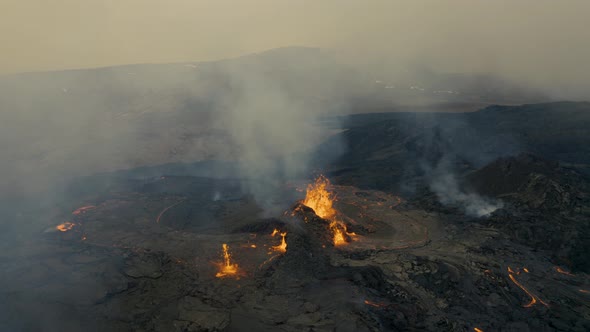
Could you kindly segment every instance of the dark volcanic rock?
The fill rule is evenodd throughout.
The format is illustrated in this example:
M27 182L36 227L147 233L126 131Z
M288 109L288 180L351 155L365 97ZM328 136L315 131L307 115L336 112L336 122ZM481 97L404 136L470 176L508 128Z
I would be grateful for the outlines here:
M288 244L288 250L272 267L274 280L285 280L294 278L304 280L311 278L316 278L330 269L330 263L325 248L332 246L331 233L329 226L329 221L318 217L312 209L298 202L292 209L295 218L301 221L302 229L292 227L286 236L286 240Z
M481 193L494 197L508 203L504 208L492 214L487 223L504 230L515 239L539 249L550 250L558 262L566 265L575 270L589 271L590 265L581 253L590 251L590 180L571 169L560 167L558 163L545 160L530 154L522 154L516 157L502 158L466 176L466 183Z
M431 167L444 156L452 156L458 161L453 167L460 173L482 166L498 158L525 152L531 152L543 158L569 163L586 174L590 174L590 130L590 103L560 102L514 106L490 106L477 112L467 113L403 113L361 114L350 116L345 132L319 147L318 160L326 152L345 142L345 152L337 161L331 164L327 172L334 183L350 185L365 188L411 193L415 184L424 174L424 166Z
M286 226L285 222L275 218L269 218L260 221L241 226L233 230L232 229L232 233L247 233L266 234L270 233L275 229L279 229Z
M121 184L97 194L91 185L82 186L92 197L76 196L49 209L39 209L37 201L5 219L39 220L40 237L33 235L20 245L2 242L0 284L0 330L130 331L473 331L475 327L488 331L590 331L589 281L590 221L588 179L576 171L583 166L560 164L546 159L584 163L588 122L587 103L512 107L497 106L472 114L457 115L458 122L443 114L432 122L425 121L432 115L395 115L383 121L358 125L344 133L351 148L330 170L337 182L384 189L387 193L335 185L337 211L357 234L348 246L333 247L330 223L299 203L285 217L262 220L259 206L231 186L188 176L135 182L132 187ZM404 186L427 185L429 167L450 155L459 185L505 203L489 217L469 218L459 206L443 205L433 192L413 186L413 199L394 201L390 192ZM215 277L222 260L221 244L229 244L232 263L239 266L236 276ZM287 252L273 250L281 238L269 236L274 228L286 233ZM90 202L97 207L90 213L72 218L71 208ZM57 232L54 225L70 219L77 224L70 232ZM531 151L542 157L529 154L505 157L517 151Z
M186 296L178 302L178 319L174 322L174 326L180 331L206 331L210 332L223 331L230 324L230 315L229 311L212 307L204 303L198 298Z
M124 273L128 276L134 278L159 278L163 273L162 266L170 261L163 253L154 253L140 254L134 253L126 260L125 264Z
M587 195L584 191L588 189L587 181L582 176L570 170L561 168L557 162L545 160L530 154L522 154L515 157L501 158L470 174L466 178L466 183L474 188L478 193L492 197L502 198L519 206L524 206L530 209L540 209L563 213L572 212L583 200Z

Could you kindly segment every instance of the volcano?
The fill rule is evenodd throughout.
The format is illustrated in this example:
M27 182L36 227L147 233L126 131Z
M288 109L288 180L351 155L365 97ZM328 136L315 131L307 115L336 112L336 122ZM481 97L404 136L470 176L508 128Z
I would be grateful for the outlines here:
M262 217L254 201L238 192L232 183L194 178L166 176L147 183L128 183L126 192L107 193L102 197L64 214L72 223L58 231L42 233L37 251L10 253L13 264L7 275L19 274L23 278L2 280L13 292L4 294L6 300L21 306L29 305L33 294L40 292L63 321L75 331L100 312L96 330L182 330L186 331L297 330L498 330L504 325L516 330L526 321L539 328L560 326L565 316L573 327L586 328L587 321L579 316L590 311L588 299L589 284L586 276L540 258L541 254L513 240L491 225L500 215L478 222L449 223L442 214L417 207L416 203L386 192L332 184L323 176L310 183L303 197L282 214L275 217ZM213 197L220 187L228 199ZM339 232L345 235L345 242L336 241ZM25 285L37 285L34 291ZM39 261L52 264L30 264ZM201 213L194 215L195 206Z
M428 155L423 163L439 163L453 142L443 130L435 136L438 140L429 147L421 132L406 138L391 129L392 120L369 122L341 134L353 140L341 159L327 166L322 176L297 179L282 184L275 197L284 209L270 215L243 186L240 178L160 174L154 169L94 175L72 181L59 203L44 208L34 199L15 206L15 223L31 218L43 224L26 235L3 240L1 254L0 330L47 331L271 331L590 331L590 286L587 254L590 186L583 165L552 160L555 150L546 148L550 153L519 153L476 162L461 154L452 159L457 187L464 193L503 203L488 215L468 215L459 200L444 204L440 192L428 184L427 167L414 168L418 156ZM413 191L402 190L409 183L415 184ZM365 141L358 138L370 132Z

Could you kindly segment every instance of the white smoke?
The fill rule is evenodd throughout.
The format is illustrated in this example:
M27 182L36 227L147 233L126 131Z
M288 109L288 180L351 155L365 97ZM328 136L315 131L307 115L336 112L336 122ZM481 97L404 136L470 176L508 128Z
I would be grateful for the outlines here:
M502 202L485 198L475 193L470 193L466 192L460 188L456 178L452 173L446 172L448 173L436 175L430 185L431 190L436 194L440 202L445 205L458 205L466 212L464 213L470 216L481 217L489 215L498 209L503 207Z
M231 93L221 101L219 113L219 128L223 128L230 138L233 151L233 158L238 162L239 178L243 179L243 186L266 210L277 204L279 186L287 180L308 175L311 156L313 150L327 134L317 125L318 117L326 110L316 108L306 95L295 96L292 90L285 88L281 79L265 74L264 63L252 63L248 66L229 66L227 72Z

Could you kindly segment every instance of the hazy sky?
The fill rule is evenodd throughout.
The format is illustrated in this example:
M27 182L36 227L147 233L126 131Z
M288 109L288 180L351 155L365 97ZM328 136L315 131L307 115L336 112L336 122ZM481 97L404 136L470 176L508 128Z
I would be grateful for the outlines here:
M363 61L408 61L425 62L445 70L481 70L511 73L515 76L525 75L527 79L580 81L587 77L590 57L590 1L586 0L441 0L437 1L353 0L237 0L233 1L211 0L1 0L0 5L0 73L100 66L131 63L193 61L217 59L283 46L315 46L345 50Z

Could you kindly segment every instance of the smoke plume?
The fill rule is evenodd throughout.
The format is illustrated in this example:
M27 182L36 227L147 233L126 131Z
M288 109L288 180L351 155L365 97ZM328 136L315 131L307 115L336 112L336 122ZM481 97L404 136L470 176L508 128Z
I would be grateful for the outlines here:
M502 202L485 198L475 193L466 191L460 187L456 178L452 173L439 171L440 174L436 174L430 184L430 188L437 196L440 202L445 205L451 205L458 206L464 210L466 215L477 217L487 216L498 209L503 207Z
M266 76L259 68L246 70L232 67L227 72L231 85L229 96L220 101L219 124L230 138L232 146L232 156L238 162L239 176L243 181L246 190L254 195L258 202L265 206L272 205L272 198L276 197L278 186L286 180L306 175L312 150L319 142L322 135L316 124L319 112L302 99L298 100L280 87L281 82Z

